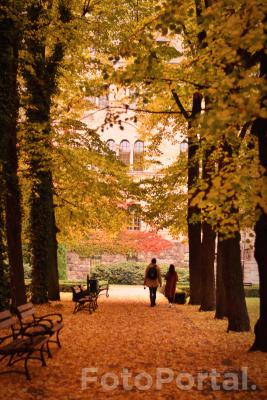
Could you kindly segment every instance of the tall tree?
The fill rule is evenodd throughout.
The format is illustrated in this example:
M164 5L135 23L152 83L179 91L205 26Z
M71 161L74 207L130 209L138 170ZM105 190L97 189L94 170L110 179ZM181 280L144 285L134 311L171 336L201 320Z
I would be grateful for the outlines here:
M4 178L6 229L7 244L10 273L11 291L13 304L17 306L26 303L26 294L25 290L22 251L21 234L21 196L18 178L17 129L19 105L18 86L18 55L21 42L21 15L23 8L22 2L16 1L1 1L0 6L1 11L0 24L1 39L0 44L0 117L1 155L1 174Z
M198 205L191 205L191 198L188 198L188 205L187 219L188 227L189 259L190 294L190 304L200 304L201 302L202 291L201 284L201 233L200 210ZM195 186L199 177L199 162L197 153L199 148L199 140L194 124L200 114L201 110L202 95L198 92L195 92L193 96L192 111L190 117L187 113L175 91L172 91L177 104L183 114L188 121L188 180L187 184L188 188L188 192L192 197Z
M260 315L254 329L255 333L255 340L251 348L253 351L258 350L267 352L267 253L266 249L267 243L267 210L266 206L267 172L267 118L259 117L253 123L252 132L258 139L259 161L263 171L262 178L263 187L261 192L260 199L265 206L264 208L259 202L257 205L257 209L259 216L254 228L256 237L255 240L255 257L258 265L260 290ZM267 78L267 60L266 49L260 52L260 75L266 82ZM261 108L266 111L266 93L261 99Z
M30 173L33 181L30 200L31 242L33 261L32 286L32 300L36 303L46 302L48 298L52 300L59 300L59 289L57 259L57 241L56 236L57 230L55 222L53 194L53 185L51 161L51 148L52 138L51 115L52 96L57 92L57 76L59 72L59 68L64 56L64 45L59 34L52 48L46 36L50 31L52 25L62 24L70 22L71 14L66 2L60 0L56 5L50 2L35 1L28 8L28 30L26 38L26 47L28 55L29 63L24 69L24 76L26 83L29 100L27 111L27 118L29 126L28 137Z

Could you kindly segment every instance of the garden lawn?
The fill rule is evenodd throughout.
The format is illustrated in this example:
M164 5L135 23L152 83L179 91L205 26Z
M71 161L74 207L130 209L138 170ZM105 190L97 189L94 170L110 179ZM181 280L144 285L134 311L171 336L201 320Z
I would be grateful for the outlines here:
M259 316L259 298L246 298L247 305L250 318L252 328L254 326Z
M165 298L159 294L156 308L148 307L148 291L139 286L113 286L109 298L100 296L98 311L91 315L84 311L73 316L73 303L69 300L69 294L64 294L64 301L38 307L38 314L50 312L63 312L65 326L61 334L62 349L57 349L55 345L51 345L53 358L47 360L47 367L41 367L38 362L31 361L29 365L32 379L29 383L22 375L0 375L0 398L4 400L41 400L117 399L148 399L185 400L196 399L267 400L267 354L259 353L251 353L247 351L253 341L253 333L226 333L227 321L214 320L214 313L200 313L195 306L179 305L169 308ZM241 368L248 368L248 390L231 391L225 390L212 390L211 379L206 379L202 386L202 390L198 390L196 384L197 373L209 373L214 369L220 376L217 382L221 385L225 378L223 373L234 372L237 377L241 377ZM168 368L169 373L173 373L174 378L181 377L179 389L175 380L162 385L161 391L156 388L156 378L157 368ZM85 382L83 391L81 385L82 369L95 367L95 372L90 374L97 377L97 382ZM113 373L114 390L105 391L100 381L105 373ZM249 299L248 303L252 319L256 320L257 299ZM188 377L179 375L182 371L191 374L194 384L191 390L184 390L188 381ZM127 391L121 375L123 369L131 374ZM151 377L151 387L147 390L138 390L147 384L148 375L136 376L144 372ZM0 371L4 369L1 362ZM113 383L107 379L107 384Z

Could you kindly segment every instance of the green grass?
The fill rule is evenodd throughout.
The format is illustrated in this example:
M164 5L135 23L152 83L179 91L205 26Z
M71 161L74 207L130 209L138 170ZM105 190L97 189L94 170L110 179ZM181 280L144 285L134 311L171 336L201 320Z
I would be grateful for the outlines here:
M259 298L246 298L247 305L250 318L251 326L253 328L259 316Z

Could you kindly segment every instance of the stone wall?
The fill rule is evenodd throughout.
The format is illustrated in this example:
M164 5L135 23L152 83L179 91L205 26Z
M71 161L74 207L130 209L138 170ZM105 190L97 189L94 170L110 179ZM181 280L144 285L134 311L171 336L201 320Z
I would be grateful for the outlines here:
M138 261L150 263L151 258L155 257L157 260L158 264L170 264L181 265L184 261L184 257L186 250L186 246L181 243L177 242L173 242L173 246L170 248L163 251L156 255L154 253L146 252L142 252L138 253Z
M256 260L253 261L255 262L245 262L244 269L244 282L248 283L257 284L259 283L259 277L258 270L256 262Z
M152 257L156 257L159 264L169 264L173 263L177 266L182 264L184 260L184 254L187 249L184 245L178 242L174 242L172 247L161 252L162 253L157 254L146 252L140 252L132 261L144 262L149 263ZM69 280L84 280L90 272L95 262L96 261L89 258L79 256L76 252L68 252L67 257L67 276ZM121 263L129 261L126 255L114 254L103 254L98 261L98 263L104 264Z
M127 257L126 255L114 254L103 254L101 257L101 264L107 264L118 263L122 263L127 261Z
M156 255L148 252L140 252L134 261L150 263L151 258L156 257L159 264L170 264L172 263L176 266L184 265L186 257L188 256L188 250L187 246L179 242L173 242L173 246L169 249L163 251L159 254ZM79 256L76 252L68 252L67 257L67 276L69 280L84 280L90 272L95 262L96 261L89 258ZM242 252L242 264L244 268L244 282L249 283L258 284L259 282L258 270L256 261L253 255L253 249L247 249ZM116 254L104 254L97 262L103 264L122 263L128 261L127 256Z
M68 252L67 257L67 274L68 280L83 280L87 278L87 274L90 274L91 262L89 258L79 256L77 253L73 252Z
M254 257L254 248L245 248L247 249L242 249L242 250L241 254L244 278L244 282L249 283L258 284L259 282L259 278L258 269L256 261Z

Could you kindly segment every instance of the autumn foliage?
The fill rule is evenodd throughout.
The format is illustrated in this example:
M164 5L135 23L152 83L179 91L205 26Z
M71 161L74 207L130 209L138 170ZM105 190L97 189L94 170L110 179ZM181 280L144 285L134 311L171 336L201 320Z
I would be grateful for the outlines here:
M123 245L132 249L137 252L141 252L152 253L156 255L163 251L172 248L172 243L165 239L155 232L135 231L125 231L119 235L119 239Z

